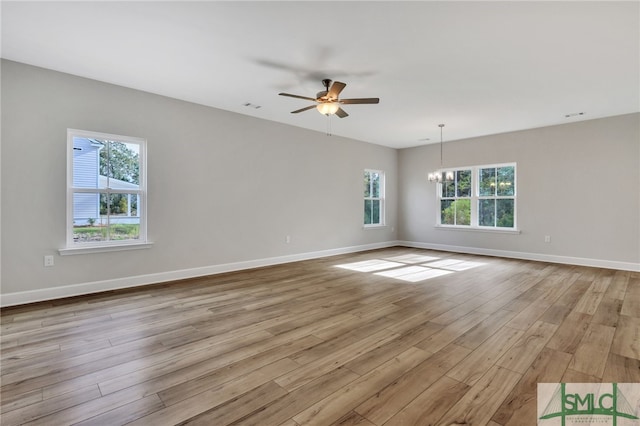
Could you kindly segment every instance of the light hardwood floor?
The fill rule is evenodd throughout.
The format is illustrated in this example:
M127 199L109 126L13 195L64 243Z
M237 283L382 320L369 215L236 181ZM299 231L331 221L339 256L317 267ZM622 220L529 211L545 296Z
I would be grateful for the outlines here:
M206 425L504 425L536 425L536 383L541 382L640 382L640 273L400 248L393 248L326 258L127 290L4 309L1 316L1 424L164 425L183 424Z

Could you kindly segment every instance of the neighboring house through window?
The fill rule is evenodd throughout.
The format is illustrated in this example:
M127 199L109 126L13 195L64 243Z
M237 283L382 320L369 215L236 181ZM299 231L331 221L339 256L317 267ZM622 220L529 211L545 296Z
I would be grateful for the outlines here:
M384 225L384 172L377 170L364 170L364 226L380 226Z
M145 157L146 141L140 138L114 135L70 129L68 133L68 143L69 157L68 161L67 232L67 248L102 245L117 245L146 242L146 212Z

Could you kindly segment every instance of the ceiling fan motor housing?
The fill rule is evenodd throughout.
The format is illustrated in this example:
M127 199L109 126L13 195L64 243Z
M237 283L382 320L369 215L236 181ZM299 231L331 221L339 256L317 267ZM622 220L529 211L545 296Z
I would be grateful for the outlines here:
M318 101L325 101L329 100L327 96L329 91L330 86L333 80L329 79L323 79L322 82L325 87L325 90L317 93L316 97Z
M327 97L328 91L319 91L321 92L317 92L316 97L318 101L325 101L329 99Z

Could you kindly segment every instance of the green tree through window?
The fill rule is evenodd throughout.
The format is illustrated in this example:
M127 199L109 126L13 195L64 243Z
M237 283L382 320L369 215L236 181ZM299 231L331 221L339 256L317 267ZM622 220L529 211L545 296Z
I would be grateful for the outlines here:
M384 225L384 172L375 170L364 170L364 226L380 225Z

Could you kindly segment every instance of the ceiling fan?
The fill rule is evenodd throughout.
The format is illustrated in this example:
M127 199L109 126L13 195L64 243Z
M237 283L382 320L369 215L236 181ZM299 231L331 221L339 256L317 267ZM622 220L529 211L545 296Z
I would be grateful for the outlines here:
M334 114L341 118L345 118L349 115L342 109L340 105L353 104L375 104L379 103L379 98L366 98L340 99L339 95L347 84L336 81L332 83L332 79L323 79L322 82L326 89L317 93L315 98L308 97L285 93L279 93L279 95L312 101L316 104L293 111L291 113L298 113L315 108L321 113L325 115L329 115Z

